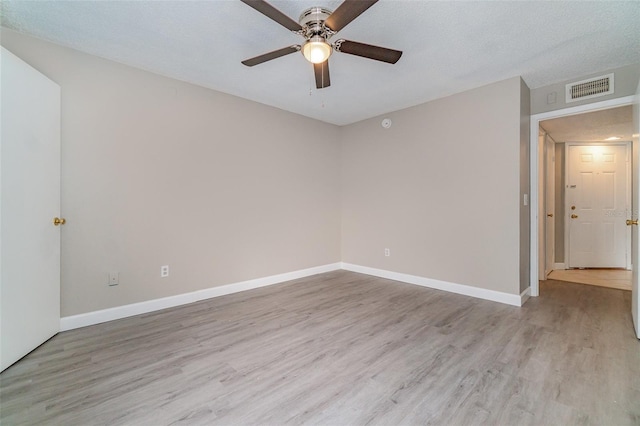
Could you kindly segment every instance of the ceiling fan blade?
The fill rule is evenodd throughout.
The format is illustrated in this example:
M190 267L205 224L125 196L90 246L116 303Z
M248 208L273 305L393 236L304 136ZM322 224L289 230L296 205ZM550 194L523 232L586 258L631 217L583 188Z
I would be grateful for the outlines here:
M362 43L340 39L335 44L335 49L339 52L345 53L394 64L399 60L403 52L396 50L380 47Z
M374 4L379 0L345 0L327 19L325 22L325 26L336 32L338 32Z
M242 64L251 67L262 63L274 59L293 53L298 52L302 48L298 45L294 45L280 49L261 55L242 61Z
M330 86L329 65L328 59L322 63L318 64L314 64L314 69L316 84L317 89L325 88Z
M301 25L265 1L263 0L241 0L242 2L271 19L283 26L292 31L298 31L302 30Z

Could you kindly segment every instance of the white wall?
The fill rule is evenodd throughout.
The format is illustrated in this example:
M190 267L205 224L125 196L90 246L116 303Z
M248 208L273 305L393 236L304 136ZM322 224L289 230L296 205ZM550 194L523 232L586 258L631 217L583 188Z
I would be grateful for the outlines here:
M521 212L521 193L528 190L528 178L521 178L521 163L528 160L528 148L522 149L521 114L529 115L521 106L529 103L520 77L504 81L389 114L394 124L387 131L380 126L382 116L344 127L342 151L342 256L343 262L518 295L521 288L521 256L526 256L525 263L528 268L528 243L521 236L521 222L528 219L528 208ZM391 248L391 257L384 257L384 248ZM528 233L528 221L523 232Z
M335 126L91 56L2 29L2 45L58 83L62 91L62 214L68 220L62 231L62 273L61 315L68 316L331 263L340 261L340 206L339 129ZM120 286L106 286L107 271L120 271ZM160 265L170 265L170 277L160 279ZM304 138L311 134L321 138Z

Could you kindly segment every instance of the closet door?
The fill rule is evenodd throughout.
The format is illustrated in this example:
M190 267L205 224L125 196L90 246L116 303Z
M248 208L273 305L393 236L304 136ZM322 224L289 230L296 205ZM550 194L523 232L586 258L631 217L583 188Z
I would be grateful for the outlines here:
M1 132L0 165L0 371L4 370L58 332L60 323L60 224L54 225L54 217L60 216L60 87L6 49L2 47L0 67L1 76L0 93L1 102L0 119Z

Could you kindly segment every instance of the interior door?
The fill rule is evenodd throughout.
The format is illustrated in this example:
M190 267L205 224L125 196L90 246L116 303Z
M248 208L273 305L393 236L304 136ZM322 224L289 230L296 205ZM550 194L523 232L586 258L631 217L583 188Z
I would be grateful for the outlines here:
M555 205L555 142L549 137L545 135L545 226L545 279L553 269L555 262L555 221L554 217Z
M60 321L60 228L53 225L52 220L60 212L60 87L7 50L1 48L0 116L1 132L0 168L0 371L5 369L58 332Z
M629 145L574 145L568 144L567 167L568 175L566 196L568 207L566 211L569 216L569 267L574 268L590 267L605 268L626 268L627 242L626 218L628 191L627 162L629 158Z
M640 83L636 91L633 109L634 135L632 145L633 145L632 172L633 177L632 210L633 214L632 218L637 220L640 209L640 143L639 139L640 127ZM640 296L639 281L640 259L640 240L638 230L638 226L632 226L632 289L632 316L636 335L640 340Z

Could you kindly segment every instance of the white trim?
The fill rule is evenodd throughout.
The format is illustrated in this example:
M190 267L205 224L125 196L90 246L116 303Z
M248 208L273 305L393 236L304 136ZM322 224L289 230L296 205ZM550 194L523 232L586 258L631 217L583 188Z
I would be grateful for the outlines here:
M531 294L531 287L527 287L520 295L520 305L518 306L521 306L530 298Z
M531 288L527 288L521 295L510 294L461 284L453 283L422 277L363 266L346 263L342 263L342 269L346 270L407 283L469 296L502 303L515 306L521 306L528 297Z
M571 159L569 158L570 152L569 143L565 143L564 150L564 188L562 188L564 201L564 212L565 212L563 220L564 224L564 233L563 237L564 241L564 260L568 268L571 268L570 237L570 225L571 227L569 216L570 208L567 189L569 184L569 171Z
M341 269L341 263L334 263L316 267L255 279L210 288L192 292L107 309L64 317L60 319L60 332L78 328L164 309L187 304L207 299L276 284L313 275Z
M538 134L541 121L548 119L555 118L606 109L633 104L634 96L628 96L619 98L572 107L532 115L530 126L530 233L530 282L531 296L539 296L539 278L538 267L539 263L538 254L538 192L539 188L538 165L539 161L538 156Z
M557 118L565 116L569 116L583 113L609 109L621 106L631 105L633 102L634 96L627 96L625 97L617 98L598 102L590 103L583 105L565 108L563 109L545 112L532 115L531 118L541 121L553 118ZM537 134L537 127L536 132Z
M379 269L339 262L301 270L219 286L183 294L85 313L61 318L60 323L60 331L66 331L92 325L192 303L203 300L280 283L313 275L342 269L349 271L390 279L407 283L469 296L515 306L522 306L531 294L531 288L527 288L519 295L510 294L481 288Z
M627 151L627 159L626 163L627 167L627 177L628 179L627 184L628 188L627 195L627 214L626 219L633 219L632 215L633 177L632 159L633 153L633 141L628 141L629 145ZM627 236L628 240L626 258L626 269L631 270L632 266L632 227L627 225Z
M555 263L553 269L556 270L563 270L567 269L566 267L566 263Z

